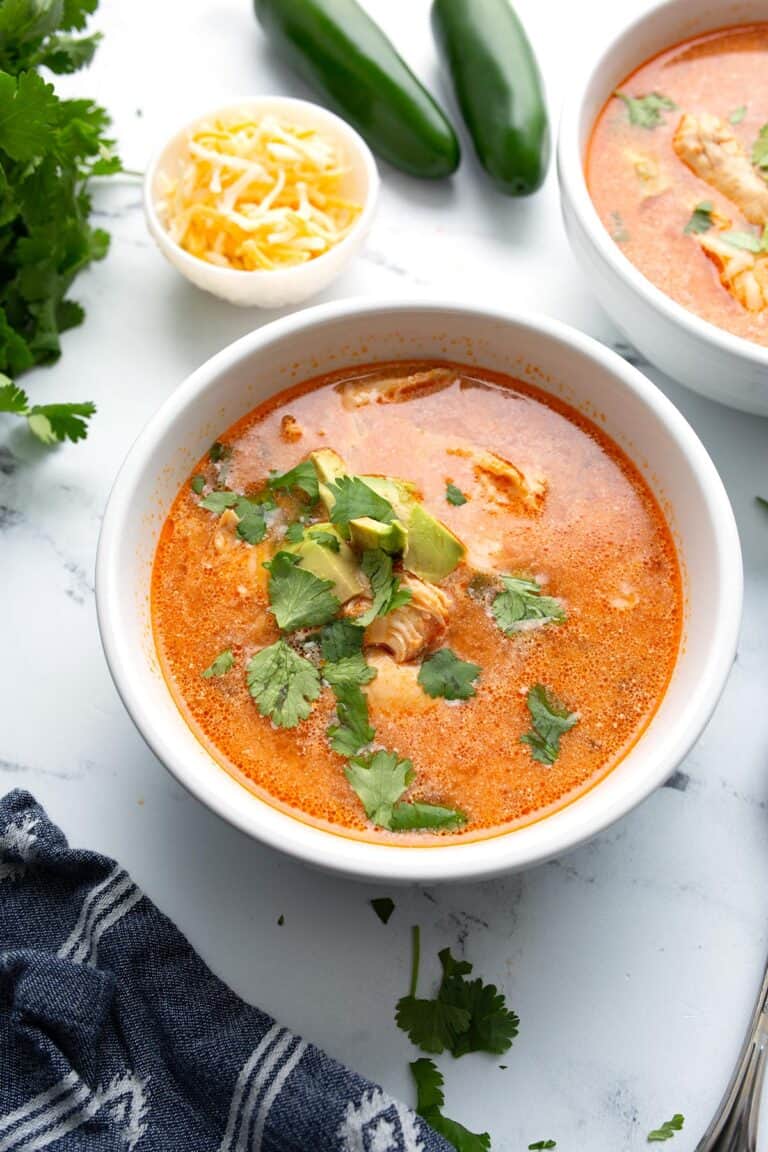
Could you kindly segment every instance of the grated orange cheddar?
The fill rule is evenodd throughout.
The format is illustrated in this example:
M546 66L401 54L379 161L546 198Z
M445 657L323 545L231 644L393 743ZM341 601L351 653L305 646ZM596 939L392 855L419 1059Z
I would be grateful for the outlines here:
M193 128L174 172L161 173L162 196L156 207L173 240L193 255L212 264L239 270L270 270L300 265L321 255L345 238L361 211L361 205L340 194L349 169L334 142L312 128L292 123L270 114L254 119L244 113L206 120Z

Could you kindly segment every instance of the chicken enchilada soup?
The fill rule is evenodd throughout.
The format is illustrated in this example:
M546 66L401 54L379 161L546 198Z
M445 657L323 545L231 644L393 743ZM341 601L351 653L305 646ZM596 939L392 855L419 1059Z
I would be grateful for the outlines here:
M449 363L393 363L349 370L303 384L266 401L220 437L180 491L162 528L153 571L152 612L156 643L165 676L184 717L219 762L263 799L301 819L342 834L398 844L449 842L502 832L543 815L577 796L617 764L648 723L663 696L675 663L681 633L682 597L676 553L660 508L635 467L598 428L563 404L511 378Z
M586 171L591 197L607 230L633 264L663 292L692 312L735 335L768 346L768 23L720 30L677 45L644 64L621 84L598 117L588 152Z

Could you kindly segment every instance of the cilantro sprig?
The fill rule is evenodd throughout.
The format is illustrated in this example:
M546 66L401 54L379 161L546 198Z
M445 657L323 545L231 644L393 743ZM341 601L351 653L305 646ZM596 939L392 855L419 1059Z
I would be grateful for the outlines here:
M271 719L277 727L292 728L309 716L312 703L319 697L321 689L320 673L311 662L294 651L285 640L281 639L256 653L247 664L247 686L262 715Z
M340 600L332 593L333 581L322 579L300 566L300 556L280 550L265 565L269 571L268 589L270 608L281 631L289 632L304 628L315 627L329 622L336 614L340 606Z
M475 1134L458 1122L444 1115L442 1111L445 1101L443 1088L445 1080L432 1059L420 1058L408 1064L417 1089L417 1098L416 1111L433 1129L441 1135L459 1152L489 1152L491 1141L488 1133Z
M644 96L635 98L617 90L614 95L624 103L627 109L630 124L650 130L654 129L665 122L664 112L676 110L677 106L672 100L657 92L652 92Z
M226 649L219 654L206 669L202 672L202 676L207 679L212 678L218 678L224 676L231 670L234 665L235 661L234 655L231 649Z
M372 604L367 611L356 618L357 625L364 628L378 616L385 615L409 603L413 596L409 590L400 587L400 579L393 574L392 558L380 548L364 551L361 567L364 574L370 582L372 593Z
M347 525L350 520L367 517L386 523L391 523L395 518L395 512L390 503L371 488L359 477L351 475L344 475L327 485L334 499L330 514L331 522L337 525Z
M301 462L293 468L283 474L271 473L267 485L274 491L288 491L297 489L305 494L313 504L319 497L319 483L315 468L311 460Z
M555 763L560 753L560 738L579 721L578 713L571 713L549 688L541 684L537 684L527 693L527 705L532 719L532 729L520 738L521 742L529 745L533 759L549 766Z
M672 1118L666 1121L658 1128L649 1132L647 1139L648 1143L655 1142L664 1142L674 1137L675 1133L681 1131L684 1126L684 1116L677 1112Z
M481 673L481 668L476 664L461 660L451 649L446 647L435 652L422 663L417 679L426 694L432 697L442 697L448 700L464 700L476 695L474 683Z
M567 617L563 606L557 599L542 595L541 586L534 580L521 575L501 575L503 590L496 595L491 606L492 615L500 629L507 635L522 630L524 625L539 626L549 623L562 623Z
M380 749L370 754L352 756L345 769L345 774L350 785L360 799L368 819L378 827L394 831L425 829L446 830L461 827L466 821L464 814L457 810L427 803L401 801L402 796L415 779L415 773L411 759L401 758L393 751Z
M0 372L6 375L0 395L0 411L26 419L31 432L45 444L82 440L95 409L92 403L31 405L23 392L6 387L10 380L37 365L51 363L61 355L60 333L83 322L84 309L67 295L79 272L107 254L108 233L91 226L88 182L91 176L113 174L122 168L107 134L110 120L105 111L88 99L62 100L37 71L41 66L57 74L72 72L90 62L100 37L80 35L98 0L13 0L0 5L0 248L4 270L0 282Z

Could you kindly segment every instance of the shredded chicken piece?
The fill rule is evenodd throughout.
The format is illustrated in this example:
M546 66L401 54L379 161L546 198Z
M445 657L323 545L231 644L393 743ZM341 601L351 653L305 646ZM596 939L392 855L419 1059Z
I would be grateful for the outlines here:
M381 717L397 719L406 714L420 714L434 710L438 705L438 700L427 695L418 683L419 666L415 664L398 664L389 653L382 650L374 650L367 655L367 663L376 669L377 675L365 688L372 719L374 723Z
M654 198L666 192L671 186L671 182L658 157L652 154L641 153L631 149L625 149L625 155L632 164L638 179L641 183L641 195L642 199Z
M697 175L737 206L744 216L753 224L762 226L768 223L768 183L758 174L741 144L725 122L707 112L697 116L686 113L682 117L673 138L673 147L678 157Z
M280 434L283 440L290 442L295 442L301 439L303 434L303 430L297 420L291 414L287 414L282 417L280 427Z
M439 367L414 372L392 378L375 378L349 381L341 386L342 404L347 409L354 409L373 403L386 404L406 402L416 396L439 391L449 386L456 378L456 372L452 369Z
M223 511L218 520L217 527L214 537L214 546L217 552L221 553L227 551L237 543L236 530L240 519L233 508L228 508Z
M738 248L716 235L703 234L696 237L703 251L716 266L723 286L750 312L759 312L768 307L768 253L757 254L746 249Z
M409 603L383 616L377 617L365 630L364 647L384 647L391 652L396 662L401 663L414 659L424 651L433 647L442 639L447 629L448 615L452 606L452 599L444 590L409 573L405 573L401 579L401 587L410 591L412 598Z
M489 498L508 507L521 506L529 512L540 512L546 491L546 479L541 475L533 472L526 474L513 464L497 454L484 449L470 448L455 448L448 451L453 455L468 459L472 462L473 469L475 476L485 489Z

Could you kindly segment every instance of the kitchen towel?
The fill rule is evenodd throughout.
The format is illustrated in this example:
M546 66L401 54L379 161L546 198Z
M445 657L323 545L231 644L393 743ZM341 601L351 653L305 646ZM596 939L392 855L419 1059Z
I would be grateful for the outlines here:
M409 1109L235 995L210 972L175 926L161 914L115 862L91 852L70 849L63 835L29 793L17 790L0 799L0 1152L75 1149L84 1152L328 1152L450 1152L450 1146Z

